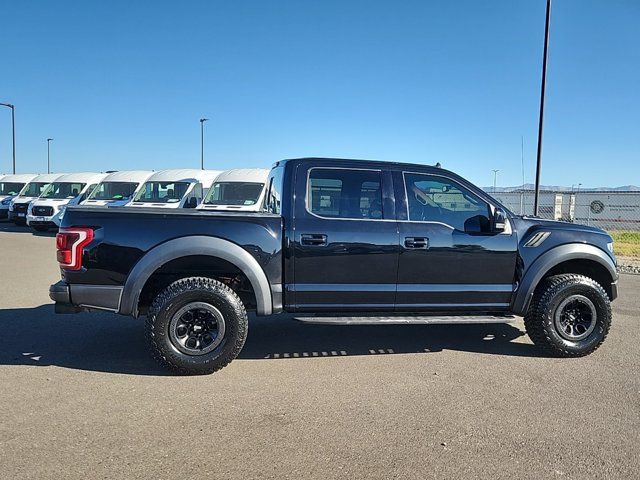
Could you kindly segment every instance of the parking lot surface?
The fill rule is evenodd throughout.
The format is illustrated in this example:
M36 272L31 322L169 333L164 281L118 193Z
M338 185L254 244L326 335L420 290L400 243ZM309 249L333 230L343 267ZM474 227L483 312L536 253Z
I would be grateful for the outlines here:
M336 326L304 325L287 316L251 319L248 342L239 358L217 374L201 377L176 377L157 367L146 350L142 321L105 313L54 316L47 287L59 279L53 235L40 235L1 223L0 293L0 477L9 479L32 478L375 478L640 478L640 304L640 276L621 275L619 299L614 303L614 321L610 335L598 352L581 359L544 358L524 334L522 320L507 325L407 326Z

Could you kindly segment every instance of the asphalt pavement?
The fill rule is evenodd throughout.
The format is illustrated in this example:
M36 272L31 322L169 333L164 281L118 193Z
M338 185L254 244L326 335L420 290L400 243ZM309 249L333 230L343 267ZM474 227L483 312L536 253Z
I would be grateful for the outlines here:
M611 333L601 348L589 357L574 359L545 358L528 340L521 319L512 324L488 325L329 326L301 324L288 316L251 319L247 344L237 361L212 376L174 377L155 364L146 350L142 321L106 313L54 315L47 287L59 279L53 235L41 235L0 223L0 458L0 479L116 478L357 478L533 478L640 478L640 276L622 275Z

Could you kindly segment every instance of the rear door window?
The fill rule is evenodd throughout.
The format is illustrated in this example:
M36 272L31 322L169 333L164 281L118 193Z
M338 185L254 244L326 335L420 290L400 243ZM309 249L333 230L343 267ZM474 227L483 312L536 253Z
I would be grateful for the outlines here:
M383 219L381 171L372 170L342 169L334 168L312 168L309 173L309 179L307 189L307 210L311 213L320 217L348 219Z

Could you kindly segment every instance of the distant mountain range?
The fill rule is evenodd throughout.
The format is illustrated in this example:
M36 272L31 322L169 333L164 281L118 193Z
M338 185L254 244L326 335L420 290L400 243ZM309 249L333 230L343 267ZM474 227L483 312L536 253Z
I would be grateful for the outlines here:
M611 187L585 188L581 187L578 191L587 192L597 191L604 192L608 191L617 192L621 191L640 192L640 187L633 185L625 185L627 186ZM541 191L565 191L569 192L578 190L577 186L571 187L563 186L541 185ZM508 187L496 187L495 192L509 192L518 191L523 189L522 185L518 186ZM524 190L534 190L535 185L530 183L524 184ZM483 187L483 190L490 192L494 191L492 186L490 187Z

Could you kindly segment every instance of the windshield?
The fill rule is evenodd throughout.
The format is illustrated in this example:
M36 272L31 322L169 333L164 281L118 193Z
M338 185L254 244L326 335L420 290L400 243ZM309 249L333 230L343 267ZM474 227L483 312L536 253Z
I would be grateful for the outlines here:
M77 183L55 182L49 185L41 194L41 198L56 199L71 199L77 197L85 187L87 183Z
M242 182L215 182L203 203L213 205L252 205L256 204L264 187L264 183Z
M0 195L17 195L23 187L24 187L25 183L18 183L9 182L5 183L0 183Z
M188 182L146 182L141 190L136 196L134 201L138 202L161 203L176 203L180 201L189 189L190 183Z
M134 182L103 182L97 186L89 196L88 199L93 200L118 200L129 199L133 194L138 186L138 183Z
M26 185L24 191L20 195L20 197L39 197L45 188L50 183L44 182L31 182Z

